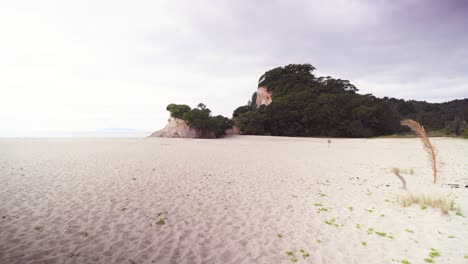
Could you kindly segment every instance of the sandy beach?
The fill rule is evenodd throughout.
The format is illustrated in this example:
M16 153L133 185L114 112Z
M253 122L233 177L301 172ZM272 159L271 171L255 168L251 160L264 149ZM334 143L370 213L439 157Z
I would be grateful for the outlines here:
M434 251L433 263L468 263L468 188L463 188L468 182L468 140L443 138L433 138L443 163L438 185L432 184L432 174L419 139L331 139L330 147L325 138L300 138L235 136L216 140L148 138L136 139L0 139L0 263L317 263L422 263ZM390 171L394 167L401 168L408 183L408 192L448 197L461 209L444 214L438 209L411 206L406 208L396 202L397 196L405 193L398 178ZM449 184L459 184L461 188L449 188Z

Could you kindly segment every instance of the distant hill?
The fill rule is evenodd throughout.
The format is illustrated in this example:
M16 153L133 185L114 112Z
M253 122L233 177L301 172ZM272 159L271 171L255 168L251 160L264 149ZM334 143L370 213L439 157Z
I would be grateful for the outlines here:
M316 77L313 72L315 68L309 64L292 64L270 70L260 77L257 91L252 97L248 104L238 108L233 112L234 122L242 134L253 135L296 136L364 137L369 137L409 132L407 128L400 126L400 119L411 118L421 123L428 131L440 131L449 135L460 135L466 126L468 118L468 99L456 100L444 103L430 103L423 101L405 100L385 97L380 99L370 94L358 94L358 89L347 80L336 79L331 77Z

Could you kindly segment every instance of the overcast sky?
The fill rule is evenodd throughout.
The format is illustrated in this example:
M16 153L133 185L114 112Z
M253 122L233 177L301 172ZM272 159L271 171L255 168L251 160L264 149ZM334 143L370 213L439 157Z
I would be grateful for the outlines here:
M78 1L0 1L0 136L31 136L50 133L91 131L109 128L127 128L149 131L161 129L169 116L165 109L168 103L184 103L193 106L203 101L215 114L230 116L236 107L246 103L255 90L259 76L270 69L292 63L310 63L317 68L319 74L350 80L363 93L371 93L380 97L385 96L439 102L468 97L468 1L410 0L387 0L267 1L238 0L226 1L155 1L82 0Z

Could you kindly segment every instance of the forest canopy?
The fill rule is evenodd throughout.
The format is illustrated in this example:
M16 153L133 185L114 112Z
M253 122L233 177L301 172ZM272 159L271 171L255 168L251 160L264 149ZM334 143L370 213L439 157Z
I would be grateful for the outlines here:
M343 137L371 137L405 132L409 130L399 125L400 120L410 118L419 121L429 131L439 130L449 134L459 135L463 133L468 117L468 99L456 100L446 103L429 103L421 101L406 100L385 97L380 99L370 94L359 94L357 89L350 81L329 77L318 77L314 75L315 68L310 64L292 64L283 67L279 67L266 72L259 78L259 86L267 87L268 91L272 93L272 103L267 106L256 107L255 102L256 94L252 95L252 100L246 105L238 107L233 114L234 119L242 134L284 136L320 136Z

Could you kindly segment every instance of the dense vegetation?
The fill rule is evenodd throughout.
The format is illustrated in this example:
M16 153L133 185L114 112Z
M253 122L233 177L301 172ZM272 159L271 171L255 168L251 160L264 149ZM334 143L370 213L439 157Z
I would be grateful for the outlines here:
M273 102L269 105L256 108L255 104L256 94L253 95L249 103L236 109L233 114L234 119L242 134L285 136L321 136L344 137L368 137L408 132L407 128L400 126L400 119L411 118L423 124L428 131L440 130L445 133L459 135L463 133L468 117L468 99L437 104L411 100L407 101L393 98L377 98L370 94L357 94L358 89L347 80L336 79L331 77L318 77L313 74L314 68L311 64L293 65L272 69L259 78L259 86L265 86L272 95Z
M225 130L232 127L232 121L229 119L220 115L214 116L211 115L211 111L204 104L200 103L197 108L191 109L189 106L181 104L168 104L167 109L170 113L172 117L182 119L191 127L203 130L210 132L213 132L216 137L220 137L225 135Z

